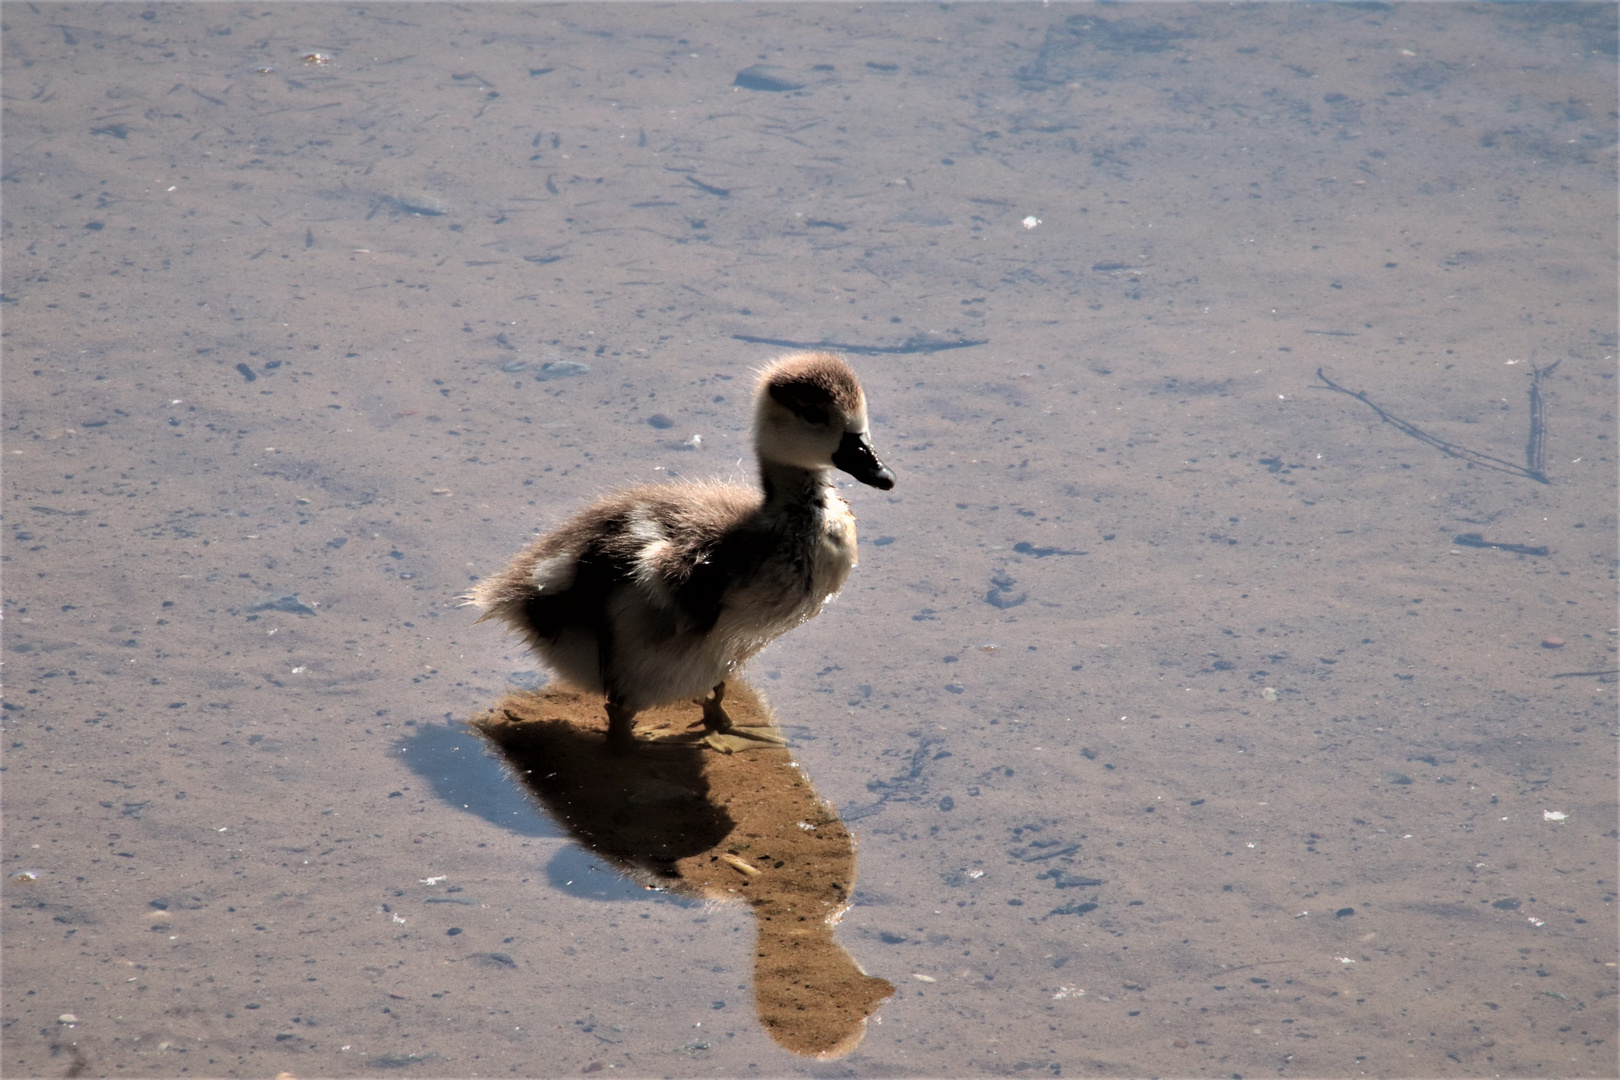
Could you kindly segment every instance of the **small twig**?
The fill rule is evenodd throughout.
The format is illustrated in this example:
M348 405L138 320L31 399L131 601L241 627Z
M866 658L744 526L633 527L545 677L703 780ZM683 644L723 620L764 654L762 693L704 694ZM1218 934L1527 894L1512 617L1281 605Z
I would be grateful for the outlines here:
M1466 533L1453 537L1453 543L1462 546L1502 551L1533 556L1546 556L1550 554L1550 548L1542 545L1524 545L1505 542L1487 541L1480 533Z
M824 349L863 355L895 355L928 354L957 349L974 347L987 344L987 339L963 339L952 342L945 342L914 338L899 346L884 346L829 342L825 341L814 343L741 334L732 334L733 339L753 344L762 344L788 348L811 350Z
M1599 677L1620 674L1620 669L1606 669L1608 670L1588 671L1581 671L1557 673L1547 676L1549 678L1588 677Z
M1272 966L1298 962L1290 959L1281 959L1272 961L1254 962L1223 969L1204 976L1208 978L1213 978L1261 966Z
M1528 478L1544 484L1551 484L1550 480L1540 472L1485 454L1465 448L1430 434L1373 403L1364 392L1351 391L1335 383L1319 368L1317 374L1329 389L1352 396L1373 409L1380 419L1408 435L1435 448L1447 456L1460 459L1477 466Z
M752 877L761 875L762 871L732 853L721 853L720 859L746 875Z
M1560 363L1561 359L1544 368L1532 368L1532 383L1529 390L1530 427L1527 445L1527 470L1539 477L1544 476L1544 458L1546 431L1544 398L1540 389L1541 379L1555 370Z

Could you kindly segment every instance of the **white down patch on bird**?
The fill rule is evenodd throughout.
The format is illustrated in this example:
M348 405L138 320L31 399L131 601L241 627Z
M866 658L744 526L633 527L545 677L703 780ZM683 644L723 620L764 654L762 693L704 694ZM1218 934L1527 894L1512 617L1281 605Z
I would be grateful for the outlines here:
M564 554L538 560L531 569L530 579L538 595L552 595L566 592L573 584L576 576L577 558L572 554Z
M633 578L636 584L656 606L670 608L674 606L674 600L664 576L664 567L671 549L671 542L663 524L654 517L650 509L644 507L635 509L629 516L625 530L637 541L638 549L634 559Z

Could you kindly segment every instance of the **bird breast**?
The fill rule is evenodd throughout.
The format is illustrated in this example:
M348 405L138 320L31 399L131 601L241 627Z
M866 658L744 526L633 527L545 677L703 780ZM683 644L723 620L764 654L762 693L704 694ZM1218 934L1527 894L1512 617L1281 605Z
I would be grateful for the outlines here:
M846 504L830 492L826 498L782 508L766 530L776 535L771 551L745 580L737 580L728 594L719 632L733 642L732 653L739 660L752 655L774 638L818 614L827 601L841 589L855 563L856 542L855 521Z
M819 603L823 603L842 588L856 562L856 534L855 519L848 506L841 498L830 496L820 516L821 524L812 577L812 591L819 596Z

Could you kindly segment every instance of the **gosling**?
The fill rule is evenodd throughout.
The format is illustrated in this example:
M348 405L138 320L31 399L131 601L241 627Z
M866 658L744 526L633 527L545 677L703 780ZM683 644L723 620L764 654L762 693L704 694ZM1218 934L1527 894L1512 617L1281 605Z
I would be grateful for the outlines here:
M786 355L762 371L755 395L754 439L762 490L715 482L682 482L636 487L602 497L519 553L504 570L474 587L470 601L520 635L566 684L605 696L609 745L622 752L635 744L634 721L640 711L684 700L697 701L708 733L744 735L722 708L726 682L740 665L781 634L814 616L841 589L856 561L856 527L850 508L835 490L831 470L838 469L879 490L892 489L895 475L878 459L869 440L866 401L856 374L842 357L824 351Z

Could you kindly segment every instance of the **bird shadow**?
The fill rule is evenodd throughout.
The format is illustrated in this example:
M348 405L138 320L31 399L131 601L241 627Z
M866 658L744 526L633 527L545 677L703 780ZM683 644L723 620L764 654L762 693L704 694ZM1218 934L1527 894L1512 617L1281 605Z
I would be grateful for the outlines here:
M500 752L462 725L432 724L412 726L410 735L398 741L394 752L440 801L518 835L540 839L573 840L573 836L520 786L512 784ZM698 903L667 892L651 892L575 842L560 844L542 871L549 885L566 894L595 901L649 903L670 902L689 907Z
M855 840L832 807L819 798L785 746L765 743L724 754L701 742L702 730L687 730L698 717L690 705L648 710L639 728L652 734L625 754L610 751L601 700L559 690L510 692L471 724L499 755L509 773L579 844L637 884L697 903L746 903L755 916L754 983L756 1012L771 1039L792 1052L824 1059L841 1056L860 1044L868 1017L895 989L887 980L867 975L834 938L834 926L849 905L855 882ZM740 682L728 682L726 709L738 726L780 735L774 716L756 690Z

